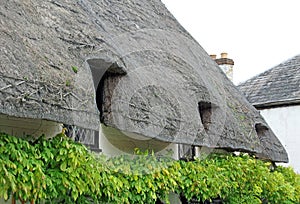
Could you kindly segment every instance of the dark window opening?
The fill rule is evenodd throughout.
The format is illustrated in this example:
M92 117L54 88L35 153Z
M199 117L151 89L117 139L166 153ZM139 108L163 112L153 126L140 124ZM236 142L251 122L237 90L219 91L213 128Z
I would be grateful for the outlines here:
M103 123L104 121L104 106L103 108L104 104L104 82L106 77L107 79L107 72L101 79L98 86L96 90L96 99L97 107L100 113L100 122Z
M69 137L75 141L83 144L90 148L91 150L97 152L101 152L101 149L99 149L99 131L98 131L87 129L72 125L66 125L65 123L64 127L67 129L66 134Z
M200 115L201 121L205 130L205 131L209 131L209 127L210 127L212 120L211 122L212 108L212 104L209 102L199 102L198 104L198 108Z
M196 149L194 145L180 144L179 143L178 150L178 156L180 160L188 161L192 161L196 155Z
M180 199L182 203L183 204L223 204L223 200L220 198L219 197L214 199L208 199L204 201L201 201L200 199L200 201L195 197L189 200L182 194L180 194Z
M90 67L92 74L94 85L96 92L96 99L97 107L100 113L100 122L104 124L105 116L110 113L111 100L113 93L113 91L122 76L126 74L126 72L120 67L115 63L104 61L106 60L100 59L89 59L87 61Z
M101 123L105 123L105 117L109 115L111 112L111 107L112 99L114 91L115 88L123 75L112 73L108 70L102 77L96 90L96 97L97 107L100 113L100 121Z
M258 136L261 142L265 142L263 141L267 138L266 136L268 129L267 127L262 124L258 123L259 124L255 124L255 129Z
M113 93L114 95L114 90L117 85L121 79L122 75L114 73L109 72L108 70L103 76L100 81L96 91L96 100L98 109L100 113L100 122L105 124L105 120L106 118L110 118L112 101Z

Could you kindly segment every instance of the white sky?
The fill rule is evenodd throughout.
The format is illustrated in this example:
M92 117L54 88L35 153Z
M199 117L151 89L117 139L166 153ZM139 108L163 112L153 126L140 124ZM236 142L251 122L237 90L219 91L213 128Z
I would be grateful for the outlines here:
M209 54L217 54L218 58L221 52L227 52L229 58L233 59L235 63L234 70L234 80L235 84L242 82L300 53L300 0L253 0L249 1L237 0L162 0L167 7L188 32L189 32Z

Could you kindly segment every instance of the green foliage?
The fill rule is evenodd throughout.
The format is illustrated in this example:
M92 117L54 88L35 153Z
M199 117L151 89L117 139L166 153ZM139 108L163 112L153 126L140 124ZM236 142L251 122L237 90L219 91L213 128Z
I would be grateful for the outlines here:
M35 142L35 146L44 165L44 170L46 177L47 188L46 189L46 199L51 199L51 203L55 197L55 203L66 203L68 202L73 203L81 196L90 196L94 199L101 194L99 183L101 179L99 173L103 170L92 154L87 150L85 146L75 142L63 135L59 135L48 140L41 138Z
M0 197L7 199L12 194L16 199L25 200L49 200L59 203L73 203L81 197L91 197L93 200L100 196L100 182L101 178L99 172L102 171L101 166L93 155L82 145L73 141L61 134L51 139L46 140L43 136L37 140L31 141L18 138L4 134L0 134Z
M167 199L169 192L175 191L176 181L172 176L178 174L173 170L180 167L179 163L169 158L156 157L153 152L150 154L137 151L135 155L124 155L106 160L105 164L106 172L102 172L103 186L102 186L104 195L103 200L110 203L152 203L159 198L167 202Z
M238 156L232 155L211 155L205 158L187 162L183 161L176 161L169 158L156 156L153 152L142 152L138 149L134 155L124 155L112 158L108 158L102 155L95 155L86 149L86 147L67 138L63 133L49 140L42 137L35 140L25 140L1 133L0 138L0 198L8 199L11 195L20 200L51 203L153 203L158 199L168 203L168 195L171 191L182 195L189 199L195 199L203 201L221 197L224 203L260 203L264 202L273 203L300 203L300 177L291 168L277 167L274 171L271 164L254 158L246 154Z
M28 200L37 199L43 197L45 188L46 188L45 175L43 171L43 163L38 159L38 155L36 153L36 149L32 146L25 140L24 140L3 134L0 134L0 197L7 199L12 194L18 198L22 198L22 200Z

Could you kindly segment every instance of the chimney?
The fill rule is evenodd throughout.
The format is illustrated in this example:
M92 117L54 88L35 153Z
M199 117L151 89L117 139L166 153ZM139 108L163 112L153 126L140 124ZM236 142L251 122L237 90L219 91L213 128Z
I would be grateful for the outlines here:
M210 57L214 60L216 60L216 55L215 54L211 54Z
M221 52L221 58L225 59L226 58L227 58L228 53L223 52L222 54Z
M234 61L232 59L228 58L228 53L224 52L221 53L221 58L216 59L216 55L210 55L213 60L218 64L221 69L227 76L232 82L233 80L233 69Z

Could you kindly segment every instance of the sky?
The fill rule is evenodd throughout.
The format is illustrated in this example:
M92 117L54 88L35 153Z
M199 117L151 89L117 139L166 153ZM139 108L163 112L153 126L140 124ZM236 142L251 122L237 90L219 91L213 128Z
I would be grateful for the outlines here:
M161 0L181 24L199 43L205 49L208 54L216 54L219 58L221 52L228 52L228 58L233 59L235 63L234 68L234 83L238 84L273 67L294 56L300 54L300 0L202 0Z

